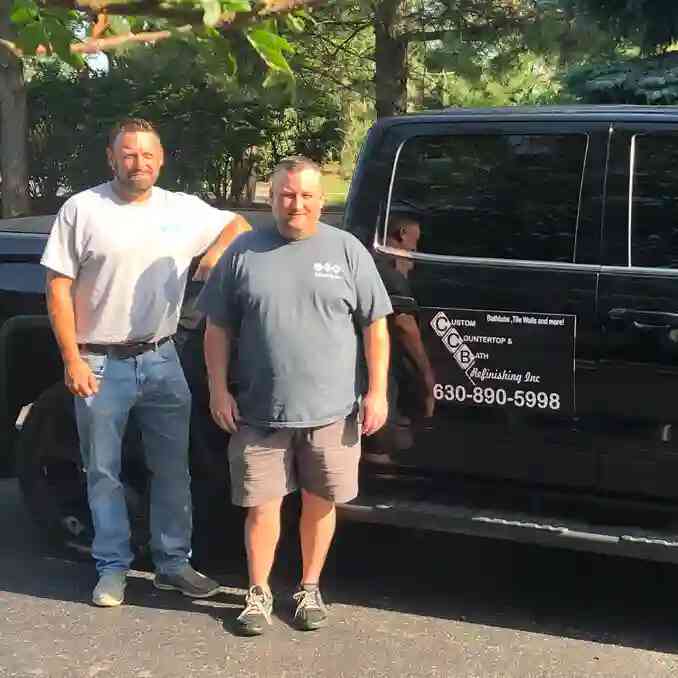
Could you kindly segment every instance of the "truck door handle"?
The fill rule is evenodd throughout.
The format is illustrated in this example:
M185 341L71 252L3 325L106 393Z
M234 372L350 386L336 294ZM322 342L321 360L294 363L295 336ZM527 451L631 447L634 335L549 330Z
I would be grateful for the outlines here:
M630 323L635 329L642 330L649 330L678 328L678 313L658 311L650 311L620 308L613 308L608 313L608 317L613 320L621 320Z

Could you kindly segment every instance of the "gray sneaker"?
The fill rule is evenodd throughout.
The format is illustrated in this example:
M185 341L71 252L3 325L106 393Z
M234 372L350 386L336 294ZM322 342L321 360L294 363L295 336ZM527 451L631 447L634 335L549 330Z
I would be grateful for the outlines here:
M314 630L322 627L326 625L328 617L327 609L322 599L318 586L302 586L297 592L293 594L293 599L297 604L294 616L294 622L297 627L302 630Z
M175 573L171 574L156 574L154 580L154 586L161 590L177 590L187 596L195 598L206 598L215 594L219 589L219 583L200 573L187 564L182 569Z
M109 572L101 575L96 586L93 591L92 598L92 602L96 605L102 607L113 607L121 605L124 599L124 593L126 585L126 572Z
M273 597L270 591L266 591L260 586L251 586L246 595L245 603L245 607L236 620L236 627L238 631L244 635L254 636L263 634L268 626L272 624L271 616L273 607Z

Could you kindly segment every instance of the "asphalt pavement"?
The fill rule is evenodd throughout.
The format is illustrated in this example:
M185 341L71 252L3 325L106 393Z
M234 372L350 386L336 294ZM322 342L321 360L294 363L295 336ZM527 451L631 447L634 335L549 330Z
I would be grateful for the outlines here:
M278 594L274 625L264 638L240 638L230 631L246 586L240 534L224 534L219 556L200 563L223 587L213 599L198 601L152 588L150 571L136 570L131 574L125 606L114 609L97 609L88 602L95 577L92 563L49 548L25 511L16 480L0 480L0 677L47 678L337 677L463 676L474 677L638 676L643 678L678 675L676 568L671 566L486 540L361 525L342 525L329 560L323 589L331 610L331 625L320 631L305 634L292 628L289 598L296 580L297 553L293 539L282 546L272 585Z

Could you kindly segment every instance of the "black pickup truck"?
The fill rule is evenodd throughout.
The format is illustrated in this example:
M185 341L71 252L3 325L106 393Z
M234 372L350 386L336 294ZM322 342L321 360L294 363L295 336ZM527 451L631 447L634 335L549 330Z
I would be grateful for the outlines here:
M394 300L390 419L384 431L365 441L360 497L340 509L344 519L470 534L678 562L678 428L678 280L678 109L658 107L566 107L560 108L460 109L381 120L371 130L361 152L346 206L344 225L372 249ZM61 383L61 368L44 314L43 275L37 263L46 235L6 231L0 235L0 418L4 453L15 450L17 472L28 503L37 519L65 544L86 550L91 533L70 398ZM191 456L197 532L222 523L228 512L223 436L208 419L199 319L189 314L176 340L194 393ZM138 545L144 545L147 477L134 427L125 442L124 476ZM416 245L400 245L397 229L404 219L418 228ZM399 319L409 319L410 334L400 337Z

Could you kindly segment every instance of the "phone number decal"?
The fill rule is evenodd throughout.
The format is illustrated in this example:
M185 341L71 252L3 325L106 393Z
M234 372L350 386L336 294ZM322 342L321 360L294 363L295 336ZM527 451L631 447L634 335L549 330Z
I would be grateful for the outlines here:
M433 391L433 397L437 400L484 405L511 406L520 408L536 409L558 411L561 407L561 399L560 394L551 392L523 390L517 390L510 392L502 388L480 387L467 388L465 385L435 384Z
M425 346L434 376L429 382L433 398L443 407L509 407L566 417L576 412L575 389L575 369L576 315L511 310L448 308L423 309L421 317Z

